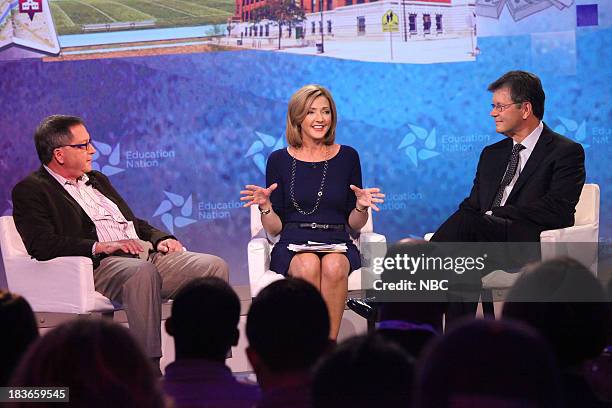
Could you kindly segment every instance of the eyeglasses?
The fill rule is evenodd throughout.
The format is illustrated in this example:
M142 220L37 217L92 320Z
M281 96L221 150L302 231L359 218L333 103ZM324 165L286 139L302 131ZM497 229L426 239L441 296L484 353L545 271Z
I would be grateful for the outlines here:
M65 145L57 146L57 148L66 147L70 147L77 148L83 150L88 150L92 142L93 141L89 140L87 142L79 144L69 144Z
M502 112L508 108L509 106L522 104L524 102L511 102L513 103L503 104L491 104L491 108L496 110L498 112Z

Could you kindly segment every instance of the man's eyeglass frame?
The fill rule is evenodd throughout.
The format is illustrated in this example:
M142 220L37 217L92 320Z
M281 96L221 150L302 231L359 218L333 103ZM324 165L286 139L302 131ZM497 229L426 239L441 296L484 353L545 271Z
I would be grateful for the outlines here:
M490 104L492 109L494 109L498 112L500 112L500 113L504 111L509 107L513 105L521 105L527 101L522 101L524 102L514 102L506 104L494 104L492 103Z
M55 147L57 148L66 147L70 147L77 148L83 150L88 150L90 144L91 146L92 142L91 140L87 141L87 142L79 144L68 144Z

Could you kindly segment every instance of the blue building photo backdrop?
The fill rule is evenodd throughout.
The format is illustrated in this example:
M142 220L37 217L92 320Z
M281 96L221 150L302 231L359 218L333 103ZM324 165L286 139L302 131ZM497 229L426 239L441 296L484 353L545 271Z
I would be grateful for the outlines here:
M287 102L293 92L307 83L321 83L333 93L338 109L337 142L353 146L360 154L365 186L379 186L388 197L374 217L374 228L390 241L434 231L469 192L481 148L501 139L489 115L491 98L486 86L508 70L521 69L536 73L542 80L546 94L545 123L553 129L583 144L586 154L587 182L601 186L600 241L612 242L610 160L612 132L611 87L612 75L612 18L609 1L577 1L565 27L556 27L533 15L528 23L489 23L488 35L478 36L478 54L474 61L423 64L370 62L264 50L248 49L109 58L62 60L35 57L0 61L0 214L11 215L11 190L15 183L39 167L32 137L36 125L47 115L59 113L83 116L97 150L94 167L107 174L137 215L174 234L191 250L217 254L230 262L232 284L247 284L247 245L250 238L249 212L239 201L239 190L247 183L263 184L266 158L274 150L285 146L284 129ZM597 6L596 25L579 26L575 8L585 4Z

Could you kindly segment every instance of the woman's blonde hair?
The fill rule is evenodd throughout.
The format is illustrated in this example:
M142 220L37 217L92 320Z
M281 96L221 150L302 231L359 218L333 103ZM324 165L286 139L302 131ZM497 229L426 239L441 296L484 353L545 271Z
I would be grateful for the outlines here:
M302 146L301 123L307 115L312 104L317 97L322 96L329 101L332 117L330 128L325 136L324 143L331 146L335 140L335 132L337 120L336 107L330 92L325 88L316 84L310 84L301 88L293 94L288 104L286 127L286 136L288 144L293 147L298 148Z

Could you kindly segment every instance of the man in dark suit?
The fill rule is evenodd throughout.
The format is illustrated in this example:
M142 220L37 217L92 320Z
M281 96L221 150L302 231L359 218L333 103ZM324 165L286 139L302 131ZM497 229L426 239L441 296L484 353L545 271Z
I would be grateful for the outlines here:
M491 116L495 120L496 131L507 137L503 140L487 147L482 151L470 196L461 203L458 210L445 221L435 233L431 240L441 242L539 242L541 231L572 226L574 222L574 212L585 180L584 151L581 145L549 129L543 122L545 95L539 78L533 74L522 71L510 71L488 86L488 90L493 92Z
M187 252L175 237L150 225L145 221L136 217L105 175L91 169L92 156L96 151L82 119L73 116L53 115L43 120L37 129L34 136L37 153L43 165L15 186L12 195L14 207L13 214L16 226L30 255L41 261L63 256L86 256L93 260L95 288L114 302L119 302L128 308L126 312L130 329L150 357L157 360L161 355L161 299L173 297L185 283L197 277L216 276L228 281L228 266L221 258L211 255Z

